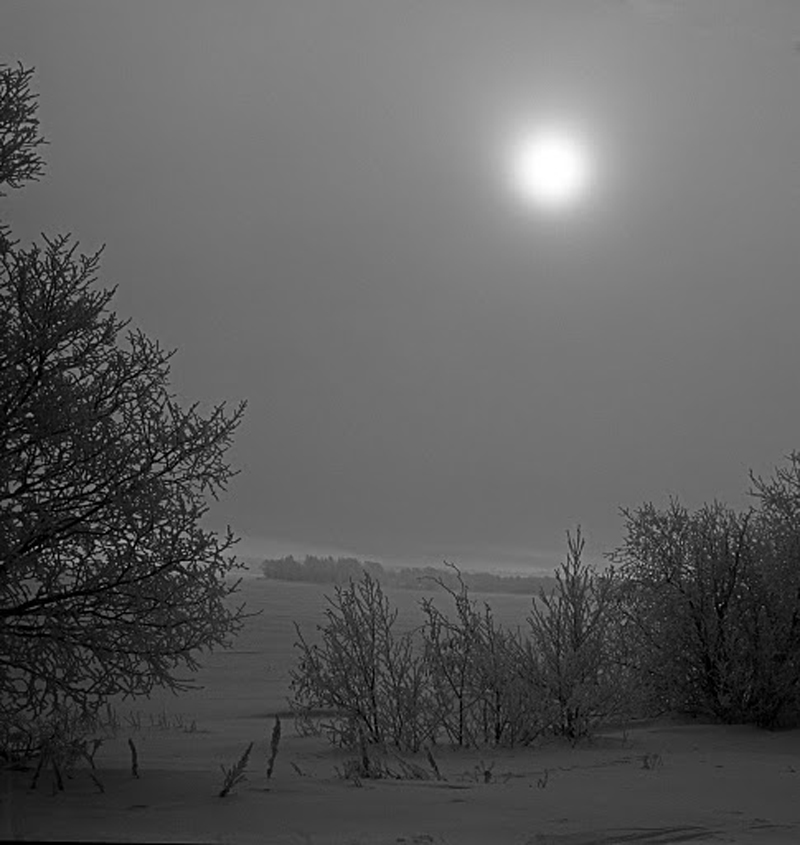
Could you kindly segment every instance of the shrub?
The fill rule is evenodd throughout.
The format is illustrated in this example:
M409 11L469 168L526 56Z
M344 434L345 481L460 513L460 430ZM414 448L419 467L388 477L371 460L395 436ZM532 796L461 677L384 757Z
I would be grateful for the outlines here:
M541 732L540 703L527 671L526 653L521 637L497 624L487 603L481 612L473 601L457 567L450 565L455 572L458 590L437 579L438 583L453 600L455 615L451 617L442 612L429 598L421 602L427 620L422 629L426 662L436 709L442 730L451 743L460 746L475 746L480 744L505 745L529 742Z
M776 469L775 473L768 481L751 476L754 486L750 493L759 500L757 567L750 573L743 623L749 648L749 662L748 673L750 680L748 715L760 726L771 728L800 721L800 566L800 452L789 455L789 467Z
M673 499L664 512L647 503L633 512L625 510L627 536L622 547L610 555L620 566L620 582L629 632L633 634L636 670L643 686L667 709L711 716L725 722L748 722L770 728L797 717L800 703L800 572L796 564L800 550L800 456L792 455L790 469L780 470L771 480L753 479L760 506L739 513L715 501L692 513Z
M300 655L298 667L291 672L292 708L299 719L311 729L321 731L335 744L354 747L361 732L369 743L390 743L409 750L417 750L423 742L431 738L435 726L429 719L430 708L426 699L427 682L425 668L413 647L413 631L396 638L392 631L398 612L392 609L379 583L366 573L360 582L352 582L346 587L336 587L334 598L327 597L326 624L317 626L320 643L308 643L296 625ZM320 710L331 712L328 717L317 717L313 714Z
M368 575L346 587L337 587L333 598L327 597L326 623L317 627L318 641L311 644L297 627L300 661L291 674L292 708L302 729L322 733L334 744L356 749L366 744L393 745L412 752L443 737L455 746L528 744L548 729L575 738L588 734L598 721L622 710L622 670L614 671L610 634L613 602L610 577L591 574L580 562L582 539L569 542L572 556L558 577L555 596L542 592L530 619L531 639L498 625L488 604L479 609L454 565L458 590L435 578L454 603L453 614L444 613L430 598L420 602L426 620L420 628L396 637L393 630L397 615L378 583Z
M423 599L421 605L426 616L426 623L423 630L425 663L428 668L432 693L440 726L451 743L458 746L473 745L478 740L475 731L475 711L479 703L480 693L475 684L475 660L481 637L479 616L469 598L467 589L462 580L458 592L454 591L442 581L436 580L454 599L456 618L451 620L429 599Z
M613 570L601 574L580 560L585 543L579 527L574 538L568 534L568 557L556 574L556 587L551 595L541 591L527 620L530 634L528 654L535 685L541 690L543 712L547 715L551 731L574 740L587 736L601 723L626 712L631 682L619 649L618 612L618 597Z
M333 598L327 597L326 624L317 626L318 642L309 643L298 628L299 665L291 672L292 707L302 727L325 734L332 743L355 749L367 744L391 744L412 752L443 737L454 746L510 746L529 743L548 730L575 740L588 735L602 722L629 712L634 679L625 642L625 619L620 613L621 595L613 568L601 575L580 561L584 543L579 529L574 539L568 534L569 557L557 574L554 593L541 591L528 619L528 636L498 625L488 604L481 609L471 596L458 568L448 563L456 580L431 578L453 601L452 613L446 613L429 598L420 600L425 619L420 628L396 637L392 630L397 616L377 581L368 575L346 587L337 587Z
M673 499L667 511L659 512L649 503L633 513L625 511L627 536L624 547L613 554L613 559L621 564L620 573L626 584L626 615L638 632L638 666L641 677L668 709L710 715L730 721L741 702L741 688L736 682L743 645L737 600L744 587L746 570L752 564L751 513L739 514L718 503L704 506L693 515Z

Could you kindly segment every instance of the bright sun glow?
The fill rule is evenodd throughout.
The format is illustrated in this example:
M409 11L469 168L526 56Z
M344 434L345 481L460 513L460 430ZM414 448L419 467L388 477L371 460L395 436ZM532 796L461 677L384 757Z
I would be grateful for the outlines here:
M576 204L587 193L591 174L590 157L587 148L576 136L556 129L548 129L528 134L518 139L511 149L508 162L508 173L512 188L525 200L547 208L556 209Z

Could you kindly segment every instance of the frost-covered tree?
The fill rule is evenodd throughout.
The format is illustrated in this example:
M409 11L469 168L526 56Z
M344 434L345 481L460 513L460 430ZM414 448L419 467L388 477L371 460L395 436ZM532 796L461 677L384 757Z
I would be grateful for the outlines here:
M202 526L209 500L225 489L233 473L225 457L244 412L243 404L229 411L223 403L204 413L197 404L184 409L169 387L171 354L109 310L114 291L96 286L100 254L82 255L70 237L53 237L23 249L13 240L8 222L0 220L0 623L0 751L12 736L41 731L43 725L60 723L66 712L85 716L116 694L147 694L156 686L177 690L188 686L180 671L195 671L198 651L226 644L241 625L244 611L226 602L236 584L226 577L237 565L230 551L235 540L229 528L223 536ZM35 95L30 90L31 70L0 65L0 188L19 188L42 173Z

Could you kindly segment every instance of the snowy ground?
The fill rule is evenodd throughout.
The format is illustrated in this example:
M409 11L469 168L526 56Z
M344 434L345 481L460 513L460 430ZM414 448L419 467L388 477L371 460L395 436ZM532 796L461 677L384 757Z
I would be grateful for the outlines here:
M600 736L593 745L578 748L552 743L533 749L474 752L435 749L442 780L435 780L423 754L415 762L431 772L431 780L362 780L360 786L336 773L353 754L332 749L322 740L297 736L287 721L272 780L265 778L271 722L266 719L239 719L206 724L197 732L144 727L122 732L97 751L97 776L106 790L102 795L85 768L78 769L62 793L53 794L51 775L43 775L36 793L28 789L32 772L3 772L0 837L8 839L278 843L289 845L383 845L387 843L450 843L454 845L559 843L563 845L689 842L800 843L800 731L770 734L743 727L655 724ZM246 781L225 798L217 797L223 779L219 764L233 764L251 739L256 739ZM127 736L133 737L139 753L140 778L131 776ZM396 771L400 766L390 757L386 763Z
M323 739L298 737L287 719L273 777L268 781L265 773L273 721L270 715L286 708L288 672L296 657L294 621L310 632L321 619L326 587L251 580L244 585L242 598L262 614L250 620L232 650L211 654L198 678L205 688L194 693L119 704L119 731L96 752L97 777L106 791L101 794L83 765L60 793L53 794L51 774L43 774L36 792L30 792L31 771L0 771L0 839L278 843L282 845L417 845L430 842L451 845L568 845L687 842L800 843L800 731L768 733L754 729L663 722L605 734L591 746L548 745L510 751L433 751L444 780L362 780L361 787L337 774L354 755L332 749ZM252 739L255 743L246 781L226 798L217 798L222 782L221 764L232 766ZM500 621L513 626L523 617L529 600L518 596L489 597ZM398 590L391 598L400 609L399 625L414 623L419 595ZM131 777L129 737L138 749L140 778ZM423 754L415 762L433 775ZM390 757L386 764L396 770L401 766Z

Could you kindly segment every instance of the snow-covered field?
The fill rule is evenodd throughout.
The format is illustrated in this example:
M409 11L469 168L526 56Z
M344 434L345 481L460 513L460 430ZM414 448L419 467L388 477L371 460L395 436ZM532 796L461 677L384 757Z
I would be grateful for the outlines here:
M576 749L558 741L527 749L470 751L437 749L435 755L443 780L435 779L424 754L413 760L431 774L428 780L348 780L339 775L351 753L332 749L321 739L296 736L291 720L286 720L273 778L266 780L266 767L274 712L284 710L288 667L293 663L294 618L308 631L320 617L325 587L247 580L242 596L265 614L252 620L232 651L212 655L199 679L207 688L181 697L119 703L120 729L96 752L96 775L105 790L102 794L85 767L78 767L64 792L53 794L50 774L43 774L36 792L29 790L32 771L3 771L0 793L0 839L220 842L364 845L392 843L448 843L452 845L561 843L565 845L688 842L800 843L800 731L767 734L751 728L664 722L611 731ZM223 780L219 765L231 766L254 739L247 780L225 798L217 797ZM523 597L491 597L501 621L520 622L528 604ZM390 595L401 609L401 624L413 624L415 593ZM131 777L129 737L138 749L140 778ZM390 757L385 763L396 772L401 766Z

